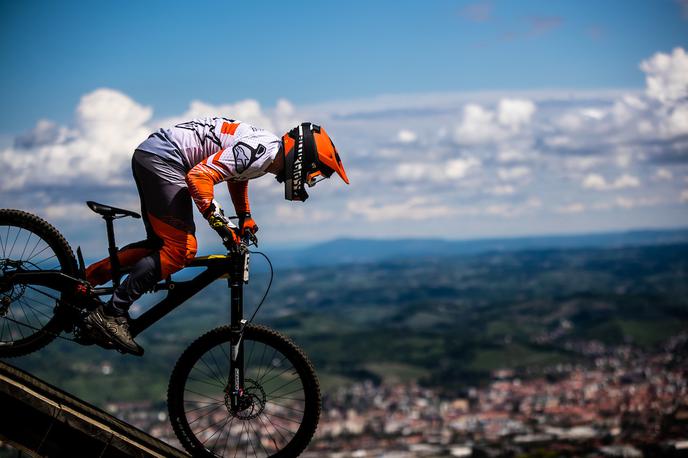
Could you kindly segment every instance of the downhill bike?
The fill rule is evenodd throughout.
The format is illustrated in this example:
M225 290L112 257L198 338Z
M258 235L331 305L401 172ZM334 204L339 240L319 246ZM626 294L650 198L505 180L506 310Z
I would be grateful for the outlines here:
M255 314L247 321L243 316L243 286L249 279L249 237L237 245L224 238L227 254L198 257L188 267L205 267L203 271L188 281L174 281L170 278L158 283L152 291L168 291L163 299L138 317L130 320L131 335L136 336L217 279L226 277L230 291L230 324L215 328L194 341L183 353L175 365L169 382L167 398L171 423L182 445L194 456L264 456L287 457L297 456L306 448L317 428L321 403L319 384L313 366L303 351L288 338L265 326L252 324ZM125 272L118 263L113 220L128 216L140 218L138 213L89 201L87 205L105 219L112 270L112 287L93 288L85 279L83 256L77 248L78 264L68 242L52 225L37 216L20 210L0 209L0 357L21 356L40 349L58 337L86 345L93 343L82 320L98 303L96 297L112 294Z

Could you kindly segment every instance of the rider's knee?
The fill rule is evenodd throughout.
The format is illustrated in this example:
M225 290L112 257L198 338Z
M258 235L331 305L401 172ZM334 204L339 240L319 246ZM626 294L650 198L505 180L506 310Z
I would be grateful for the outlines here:
M185 256L185 262L184 266L188 265L195 257L197 250L197 243L196 239L192 234L187 241L186 251Z
M197 243L195 237L189 234L184 241L179 241L176 243L165 243L161 251L161 270L163 277L173 273L187 266L194 258L197 251Z

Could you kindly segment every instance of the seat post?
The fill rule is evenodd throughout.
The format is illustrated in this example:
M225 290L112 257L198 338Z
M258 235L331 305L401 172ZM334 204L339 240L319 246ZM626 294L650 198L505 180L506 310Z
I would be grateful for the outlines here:
M118 251L118 247L116 245L114 233L114 217L107 215L102 216L106 222L106 226L108 241L108 251L110 259L113 287L118 287L120 283L120 267L119 260L117 255Z

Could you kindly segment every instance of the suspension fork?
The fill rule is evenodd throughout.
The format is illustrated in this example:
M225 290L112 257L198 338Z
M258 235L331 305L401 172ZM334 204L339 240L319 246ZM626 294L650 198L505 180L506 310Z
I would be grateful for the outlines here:
M243 317L243 285L248 282L249 253L245 249L235 254L228 280L228 285L230 289L230 362L229 366L230 370L228 386L232 411L244 410L241 404L241 399L244 393L244 359L243 332L247 322Z

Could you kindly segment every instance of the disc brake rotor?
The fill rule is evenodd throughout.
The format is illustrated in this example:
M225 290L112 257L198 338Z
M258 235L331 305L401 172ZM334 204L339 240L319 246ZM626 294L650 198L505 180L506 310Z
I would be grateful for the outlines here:
M230 398L229 393L225 393L225 403L229 411L232 416L241 420L250 420L256 418L264 411L266 403L266 395L261 385L251 379L245 379L244 384L244 392L240 398L238 408L233 410L230 406Z

